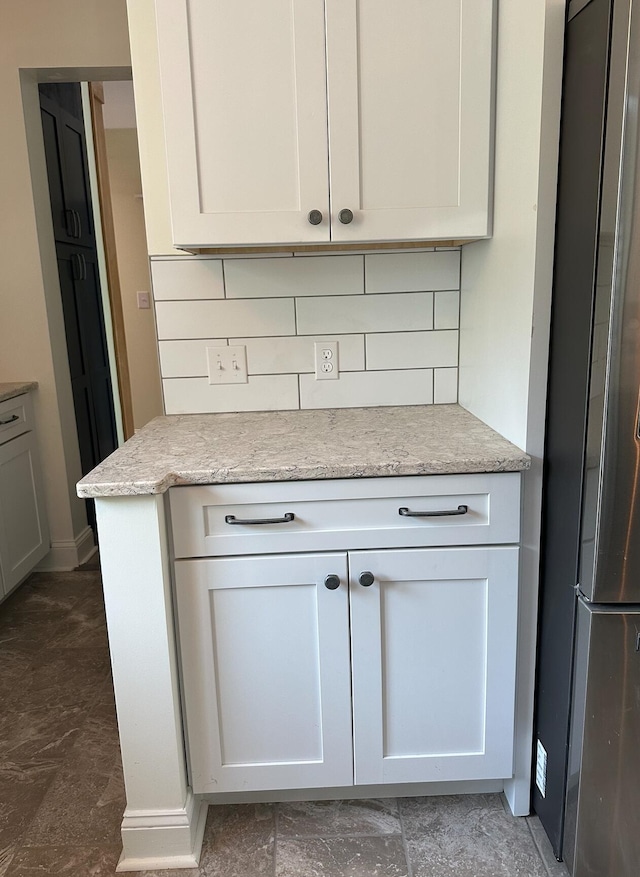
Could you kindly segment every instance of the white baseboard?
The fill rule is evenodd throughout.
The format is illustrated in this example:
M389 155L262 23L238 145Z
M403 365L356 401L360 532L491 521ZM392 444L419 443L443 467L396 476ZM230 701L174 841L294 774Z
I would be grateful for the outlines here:
M73 540L67 540L52 542L50 551L35 568L35 571L45 572L60 571L70 571L87 562L97 549L92 529L88 526Z
M123 852L116 868L116 872L196 868L199 862L205 827L208 804L199 798L195 798L189 789L184 809L176 811L156 811L144 813L126 810L122 823Z

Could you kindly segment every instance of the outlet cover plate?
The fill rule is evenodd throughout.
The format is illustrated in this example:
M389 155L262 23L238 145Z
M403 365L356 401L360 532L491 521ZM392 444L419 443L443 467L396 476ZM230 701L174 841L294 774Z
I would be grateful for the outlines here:
M335 380L339 378L338 341L323 341L314 343L315 380Z
M207 347L208 376L209 384L235 384L248 382L246 351L246 345L228 346Z

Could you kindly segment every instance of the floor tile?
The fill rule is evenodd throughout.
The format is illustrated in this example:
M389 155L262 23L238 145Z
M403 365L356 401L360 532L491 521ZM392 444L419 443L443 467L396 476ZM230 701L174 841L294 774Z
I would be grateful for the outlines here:
M278 820L278 837L309 836L327 837L337 835L373 835L400 834L401 830L396 798L389 799L301 802L287 802L279 805Z
M274 868L275 842L275 806L267 804L252 805L214 806L209 808L209 812L198 877L272 877Z
M121 765L121 759L117 725L113 706L108 703L98 703L91 710L75 740L73 746L67 751L65 765L71 771L79 772L111 774L115 769Z
M22 678L29 668L33 655L28 651L21 649L19 644L3 641L0 633L0 703L6 703L6 698L19 687Z
M125 805L123 781L118 768L111 772L81 772L62 768L44 797L29 828L28 835L24 841L24 846L32 847L49 846L88 846L117 844L120 840L120 825Z
M34 814L44 799L48 789L54 781L57 767L34 762L24 765L6 764L0 772L0 850L4 850L17 843L30 823Z
M475 795L429 798L399 799L409 858L413 867L414 877L547 877L546 869L538 854L525 819L509 816L503 809L499 795Z
M72 609L67 613L64 624L48 644L49 649L104 647L108 646L106 634L106 620L102 600L94 595L88 595L80 598Z
M0 630L8 624L25 620L32 622L37 617L43 618L48 617L54 621L59 620L84 596L94 593L99 594L102 589L99 572L74 573L34 573L0 605Z
M549 877L567 877L568 870L564 863L556 860L551 844L542 824L537 816L529 816L526 820L538 851L547 869Z
M0 715L0 772L6 762L23 762L35 759L60 763L74 743L88 717L87 712L81 705L61 705L33 706L29 709L10 710L4 709Z
M5 709L25 710L39 707L70 706L88 707L95 700L97 687L105 683L109 674L108 652L106 646L104 648L80 649L75 648L61 649L45 649L35 655L15 692L7 698Z
M120 826L125 800L99 572L86 570L67 574L36 574L0 607L0 855L0 877L30 877L35 874L81 877L113 877L120 852ZM567 877L564 869L544 847L538 820L515 819L503 810L499 795L465 797L365 800L210 806L199 869L137 872L146 877L407 877L406 848L413 858L413 877L543 877ZM405 823L406 847L402 842L400 822Z
M4 846L0 845L0 877L7 877L8 873L17 849L16 843L11 843Z
M102 847L39 847L23 848L16 853L4 877L36 877L36 875L55 875L61 877L113 877L121 851L120 844ZM182 872L188 874L193 872Z
M278 839L276 869L276 877L342 877L407 877L408 871L401 837L370 837L296 838Z
M11 611L10 607L0 606L0 652L9 649L31 654L40 652L60 630L67 610L54 609L46 612L23 612Z

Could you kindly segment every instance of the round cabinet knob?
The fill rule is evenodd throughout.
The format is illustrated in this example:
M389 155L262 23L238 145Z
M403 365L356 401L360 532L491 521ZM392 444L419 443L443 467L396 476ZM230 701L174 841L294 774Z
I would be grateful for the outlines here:
M308 220L310 224L314 225L318 225L322 223L323 219L323 215L320 210L314 209L309 212L308 216Z
M325 587L330 590L334 590L340 587L340 579L336 574L327 575L324 581Z
M359 577L359 584L364 587L368 587L372 585L374 581L374 575L369 571L362 571Z
M349 209L344 208L339 213L339 221L343 224L347 224L351 223L354 217L353 212Z

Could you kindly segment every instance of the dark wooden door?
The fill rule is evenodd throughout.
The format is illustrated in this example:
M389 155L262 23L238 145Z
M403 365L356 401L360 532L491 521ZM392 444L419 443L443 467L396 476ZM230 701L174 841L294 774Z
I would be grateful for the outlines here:
M83 117L77 118L53 100L41 94L40 101L54 229L55 240L91 247L95 245L95 235L92 211Z
M63 306L67 346L83 473L89 471L114 450L117 444L115 419L113 409L110 371L102 311L97 260L94 252L65 244L57 244L58 266Z
M80 89L77 83L41 87L40 99L45 149L68 355L81 460L82 473L86 474L114 450L118 442L94 229ZM94 525L92 503L89 512L90 524Z

